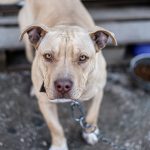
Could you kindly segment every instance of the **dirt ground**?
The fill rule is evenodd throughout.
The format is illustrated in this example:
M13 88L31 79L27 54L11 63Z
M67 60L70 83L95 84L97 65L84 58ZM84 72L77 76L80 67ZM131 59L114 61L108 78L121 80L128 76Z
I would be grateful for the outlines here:
M150 150L150 97L149 93L135 87L132 84L128 78L127 68L117 68L111 69L110 67L108 75L108 79L102 104L99 117L99 125L100 129L104 131L107 137L111 138L114 141L119 144L127 147L127 150ZM0 150L48 150L50 143L50 137L48 129L38 108L36 98L34 97L30 97L30 90L31 84L29 71L21 71L23 72L0 73ZM80 127L73 120L71 116L69 105L63 105L65 104L59 106L60 116L61 121L64 127L65 131L67 137L70 150L114 150L111 147L101 142L92 147L85 144L80 135L81 133Z

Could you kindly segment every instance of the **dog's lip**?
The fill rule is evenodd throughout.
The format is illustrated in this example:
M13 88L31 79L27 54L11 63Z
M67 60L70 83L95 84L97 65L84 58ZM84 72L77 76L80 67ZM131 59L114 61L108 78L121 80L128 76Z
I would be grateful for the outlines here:
M49 100L49 102L54 103L68 103L76 101L77 100L72 99L62 98L57 98L59 99L55 99Z

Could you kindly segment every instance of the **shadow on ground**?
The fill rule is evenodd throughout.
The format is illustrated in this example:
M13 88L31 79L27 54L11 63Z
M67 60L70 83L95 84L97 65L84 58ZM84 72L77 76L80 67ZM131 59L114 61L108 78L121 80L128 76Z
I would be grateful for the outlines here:
M126 69L116 69L114 70L109 70L108 78L108 82L106 87L102 105L100 112L99 119L99 127L104 131L107 136L111 138L117 143L126 146L130 150L150 150L150 98L149 93L132 86L128 78L126 73ZM30 93L31 82L30 79L30 72L26 71L21 72L7 73L0 73L0 150L47 150L50 145L50 136L46 125L39 111L37 104L36 98L31 98L29 93ZM114 150L111 147L101 142L92 147L85 144L80 135L80 128L72 119L70 113L70 108L64 105L59 107L61 121L64 127L65 131L67 137L70 150Z

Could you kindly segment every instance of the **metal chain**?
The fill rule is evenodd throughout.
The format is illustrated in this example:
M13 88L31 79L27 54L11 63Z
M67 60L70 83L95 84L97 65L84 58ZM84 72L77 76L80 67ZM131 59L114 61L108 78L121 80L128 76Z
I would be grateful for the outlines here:
M71 107L72 115L74 120L80 124L81 128L85 131L89 129L94 128L89 132L92 133L96 130L96 129L97 128L92 125L87 123L85 119L85 114L83 108L83 107L79 101L75 100L73 102L72 101L70 105ZM124 147L116 144L112 141L112 139L106 137L102 131L100 130L99 136L98 137L99 141L101 141L105 144L109 145L115 149L113 150L126 150L128 149Z
M76 101L71 102L70 106L71 104L72 115L74 120L79 123L82 129L86 131L88 129L92 128L93 126L87 123L85 119L85 114L83 108L83 107L80 102L76 100ZM95 129L91 132L94 132L96 128L93 128Z

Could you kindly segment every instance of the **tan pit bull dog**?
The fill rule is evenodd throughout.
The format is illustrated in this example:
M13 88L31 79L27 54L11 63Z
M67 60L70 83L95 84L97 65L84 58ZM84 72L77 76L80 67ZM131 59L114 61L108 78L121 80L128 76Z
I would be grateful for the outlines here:
M32 79L39 106L51 133L52 143L50 150L68 150L67 142L61 125L58 119L57 108L56 104L50 102L57 100L63 100L65 103L67 98L68 99L84 101L91 100L91 104L87 114L86 121L97 128L94 133L83 132L83 137L87 143L92 145L99 141L97 135L99 131L97 125L97 120L99 112L99 108L102 100L103 91L106 81L106 64L101 51L106 45L110 36L115 46L117 43L114 34L107 30L100 27L96 27L91 17L85 8L79 0L26 0L26 4L20 12L19 21L22 33L21 37L25 43L28 60L33 61L32 70ZM31 44L36 49L34 61Z

